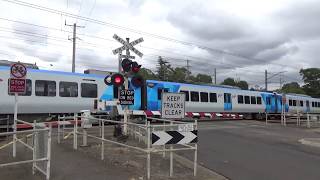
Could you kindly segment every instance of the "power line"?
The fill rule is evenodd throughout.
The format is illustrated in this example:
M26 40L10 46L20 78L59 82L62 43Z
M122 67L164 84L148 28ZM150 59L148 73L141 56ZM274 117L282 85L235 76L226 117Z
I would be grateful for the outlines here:
M89 22L107 26L127 31L139 34L143 34L147 36L159 39L177 43L190 46L197 47L201 49L207 50L220 54L224 54L242 58L247 61L255 61L263 62L267 63L266 60L262 60L260 59L247 57L239 54L228 52L221 50L208 47L190 42L176 39L159 35L146 32L118 25L108 22L103 21L74 14L42 6L17 0L1 0L7 2L12 3L23 6L40 10L55 14L68 16L69 17L83 20ZM277 63L271 63L276 65L290 67L289 65L285 65ZM291 68L297 69L296 68L296 67L291 66Z
M167 50L159 49L151 47L143 46L139 46L146 49L150 49L155 51L164 52L170 54L175 54L193 59L200 59L206 61L214 61L213 59L196 57L188 55L178 53ZM21 21L13 20L5 18L0 18L0 20L4 20L17 23L21 23L27 25L43 28L50 29L57 31L61 31L65 32L72 33L71 31L62 30L55 28L39 25L34 24L30 23L23 22ZM80 35L86 36L92 38L96 38L102 40L110 41L112 42L116 42L115 40L97 36L86 34L77 33ZM229 68L229 66L231 66L235 68L246 68L244 67L238 66L234 66L234 64L227 63L215 61L218 63L216 64L223 64L228 66L222 66ZM105 45L94 44L100 47ZM253 64L252 65L256 66L259 64ZM206 63L202 61L201 64ZM272 64L274 63L269 63ZM249 71L252 72L254 71ZM90 44L92 44L91 42Z

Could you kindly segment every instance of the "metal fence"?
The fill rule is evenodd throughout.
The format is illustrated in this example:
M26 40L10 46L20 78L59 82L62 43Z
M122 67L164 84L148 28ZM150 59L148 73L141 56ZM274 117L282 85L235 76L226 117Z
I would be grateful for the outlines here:
M92 138L101 142L101 160L104 160L104 144L109 143L132 149L146 153L146 175L149 180L151 176L151 153L163 153L164 157L166 152L170 154L170 176L173 176L173 160L174 156L173 152L180 151L185 151L189 150L194 151L194 168L193 173L195 177L197 174L197 121L191 123L155 118L147 118L147 121L143 124L129 122L125 123L120 121L84 116L73 116L73 130L70 132L73 136L73 147L76 151L78 148L78 135L82 135L83 141L83 145L87 146L87 138ZM119 127L127 126L128 134L124 134L124 136L129 136L140 142L144 142L143 145L138 145L136 146L117 141L113 138L105 138L105 123L111 123ZM94 122L99 124L99 135L89 134L87 130L91 126L85 126L93 122ZM60 126L64 129L63 123L58 123L58 138L61 136L59 134L64 132L64 130L59 130ZM71 117L60 117L58 120L62 122L71 119ZM153 125L149 121L157 121ZM79 119L81 119L81 125L79 128ZM176 133L179 137L175 139L175 135ZM191 133L190 137L187 136ZM58 142L62 141L58 139Z
M266 113L266 119L265 121L267 125L270 122L279 122L279 120L274 120L276 121L271 120L271 118L272 116L281 117L281 125L286 126L287 126L288 123L293 123L297 125L295 126L306 126L307 128L311 128L312 126L319 125L320 123L320 114L314 113L306 113L298 111L293 113L294 112L289 113L285 112L286 113L276 114Z
M17 122L30 125L34 128L30 130L19 131L0 133L0 136L13 136L13 141L7 144L8 145L13 144L13 157L15 157L17 150L15 144L20 143L27 148L32 151L32 159L28 160L11 162L11 163L0 164L0 167L4 167L17 165L24 164L32 163L32 172L34 175L36 171L38 171L45 175L47 180L51 179L50 178L50 172L51 150L51 136L52 130L51 125L49 128L40 126L37 125L36 121L33 123L29 123L21 120L17 120ZM32 137L31 146L28 142L28 137ZM22 136L21 138L18 138L17 135Z

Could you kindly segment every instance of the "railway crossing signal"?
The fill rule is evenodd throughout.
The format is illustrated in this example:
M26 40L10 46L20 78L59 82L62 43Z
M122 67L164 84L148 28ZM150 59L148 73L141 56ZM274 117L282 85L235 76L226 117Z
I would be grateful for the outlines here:
M112 51L114 55L118 54L118 58L119 64L118 66L119 70L119 74L113 74L112 79L113 85L118 87L122 85L124 82L125 89L120 91L123 92L129 92L129 89L128 74L130 71L135 74L135 75L131 80L132 85L136 87L140 87L143 83L143 81L141 77L136 76L136 75L139 71L141 67L137 62L133 62L129 59L135 59L135 57L134 56L130 56L130 50L132 51L141 58L143 54L135 48L133 46L137 45L139 43L143 42L143 38L140 38L134 41L130 42L129 43L129 38L126 38L126 41L121 38L115 34L114 34L113 38L122 44L123 46L120 47ZM126 123L128 120L128 107L125 107L124 114L124 120L122 120ZM127 135L127 125L128 124L124 124L123 130L125 135ZM122 55L122 51L123 51L126 50L126 55ZM120 92L117 89L118 93Z
M144 82L143 78L141 76L137 75L135 77L134 75L131 79L131 84L136 87L140 87L143 86Z
M117 74L113 74L111 77L111 81L112 85L116 86L117 87L122 86L125 80L124 76L122 74L116 73Z

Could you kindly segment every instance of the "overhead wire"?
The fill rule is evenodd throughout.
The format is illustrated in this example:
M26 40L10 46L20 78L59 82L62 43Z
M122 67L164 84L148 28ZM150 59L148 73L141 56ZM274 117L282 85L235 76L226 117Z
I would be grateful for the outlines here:
M285 67L290 67L296 69L296 67L286 64L287 65L271 62L267 62L266 60L262 60L260 59L247 57L242 55L225 51L217 49L212 48L194 43L180 40L155 34L131 28L129 28L111 23L95 19L77 15L59 10L54 9L22 1L18 0L1 0L11 3L40 10L55 14L62 14L66 16L74 18L78 18L84 21L94 23L111 27L139 34L143 34L147 36L155 38L172 42L179 43L185 45L196 47L214 52L220 54L231 55L231 56L243 58L243 60L256 62L258 61Z

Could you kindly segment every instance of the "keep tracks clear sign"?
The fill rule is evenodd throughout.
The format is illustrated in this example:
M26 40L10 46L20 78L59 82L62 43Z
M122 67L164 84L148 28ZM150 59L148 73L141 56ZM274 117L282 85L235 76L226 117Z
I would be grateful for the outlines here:
M161 114L162 118L175 119L181 119L185 117L185 94L183 93L162 93L162 99Z

